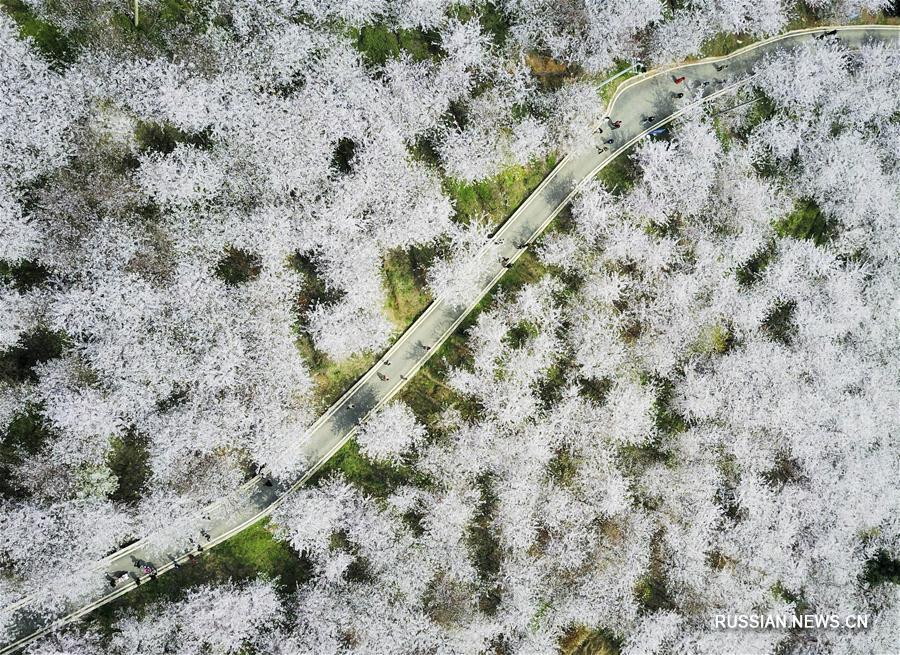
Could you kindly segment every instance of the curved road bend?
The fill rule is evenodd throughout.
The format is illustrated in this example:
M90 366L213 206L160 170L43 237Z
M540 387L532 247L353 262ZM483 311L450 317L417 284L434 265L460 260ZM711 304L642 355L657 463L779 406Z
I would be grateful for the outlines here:
M288 494L303 484L350 438L363 418L393 397L504 274L503 257L511 264L524 252L521 246L532 242L572 198L580 186L591 180L608 162L652 130L699 104L729 91L746 82L760 59L780 49L791 49L830 29L837 29L837 37L854 48L870 40L900 45L900 26L849 26L800 30L755 43L726 56L660 69L629 79L618 88L610 104L609 115L622 124L614 131L604 122L602 134L594 133L596 143L582 152L565 155L549 175L500 228L489 245L478 255L483 271L481 290L466 307L449 305L438 297L371 369L312 425L298 445L301 454L311 465L296 481L282 484L269 482L259 477L249 481L232 498L209 507L202 518L194 517L198 535L194 538L206 547L220 543L273 511ZM29 609L33 595L1 609L13 623L13 641L0 648L0 655L11 653L54 630L81 617L138 586L132 578L111 589L104 579L105 574L128 573L144 582L149 577L135 567L134 560L152 561L159 574L174 568L172 559L187 560L190 545L161 557L153 555L150 536L107 557L95 564L99 591L74 603L55 620L38 618ZM615 139L607 151L599 152L607 138ZM209 539L198 536L201 529L207 531ZM651 115L656 117L650 125L643 119ZM677 85L674 80L683 75L686 79ZM683 100L673 94L684 91Z

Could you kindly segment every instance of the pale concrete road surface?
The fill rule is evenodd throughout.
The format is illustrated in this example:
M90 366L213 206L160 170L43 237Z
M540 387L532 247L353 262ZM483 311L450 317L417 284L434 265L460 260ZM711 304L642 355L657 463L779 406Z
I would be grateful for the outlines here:
M792 48L830 29L837 29L837 37L854 48L871 40L900 45L900 26L851 26L797 31L756 43L730 55L662 69L631 78L619 87L609 107L610 120L622 122L615 131L604 121L601 133L594 133L595 143L580 153L567 155L494 235L493 243L478 255L483 272L481 289L467 306L452 306L437 298L384 355L379 362L317 420L298 444L303 458L312 465L297 479L284 484L258 477L248 482L235 496L195 517L196 532L193 539L204 548L220 543L273 511L287 494L304 484L355 432L358 425L367 415L391 399L505 273L503 257L512 263L523 253L523 246L534 241L583 184L591 180L602 167L644 135L686 111L691 103L704 102L747 82L754 66L767 55ZM13 641L0 649L0 655L18 650L39 637L77 619L137 586L134 578L144 582L149 578L135 563L150 562L158 575L174 568L173 560L183 562L198 551L191 541L161 557L154 554L150 536L96 563L97 591L73 604L55 619L38 618L31 609L36 596L30 596L0 610L15 625ZM104 576L121 576L124 572L132 576L111 587ZM609 138L608 150L600 152ZM684 92L682 100L672 94ZM675 78L687 78L676 85Z

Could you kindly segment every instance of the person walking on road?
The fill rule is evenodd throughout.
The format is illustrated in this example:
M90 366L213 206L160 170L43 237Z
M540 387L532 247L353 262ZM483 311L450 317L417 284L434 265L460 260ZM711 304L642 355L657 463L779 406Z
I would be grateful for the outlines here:
M601 154L609 150L609 146L602 146L604 147L597 146L596 149L598 154Z

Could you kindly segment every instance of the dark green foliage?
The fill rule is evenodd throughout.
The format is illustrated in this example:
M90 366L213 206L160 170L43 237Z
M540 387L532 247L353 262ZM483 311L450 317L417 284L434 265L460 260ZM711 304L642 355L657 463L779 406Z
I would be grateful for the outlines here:
M776 106L774 101L757 89L757 99L752 103L747 117L736 134L742 141L746 142L753 128L767 121L775 115L776 111Z
M444 117L444 123L450 126L454 126L464 130L468 122L468 106L464 103L458 100L454 100L449 103L447 111Z
M605 378L598 380L594 378L578 378L578 382L580 394L586 397L598 405L605 403L607 396L613 385L611 378Z
M607 190L618 196L622 195L631 189L640 176L640 171L635 158L633 149L629 149L612 160L598 173L597 178Z
M791 337L796 328L793 319L793 315L795 304L792 300L787 302L780 302L774 306L767 317L762 324L762 328L769 338L782 344L789 345L791 341Z
M385 289L387 293L386 309L390 318L399 326L406 327L425 309L432 299L427 285L426 274L436 254L432 246L414 246L403 250L395 250L388 253L384 258L382 269Z
M17 290L23 292L43 284L50 275L50 271L36 262L26 261L13 264L4 261L0 261L0 280L10 285Z
M893 559L886 551L880 551L877 555L866 563L864 578L867 583L871 585L879 585L888 583L895 584L900 584L900 561Z
M490 474L483 474L477 483L481 494L481 504L474 520L468 531L467 540L469 551L484 588L479 600L480 610L491 615L498 607L501 599L499 585L496 584L495 579L500 570L502 555L501 547L493 526L493 522L499 501L493 489Z
M65 334L58 332L54 332L42 327L38 327L32 331L21 335L18 344L0 353L0 381L6 381L14 383L38 380L33 368L41 363L60 356L65 348L66 344Z
M150 456L148 439L142 435L130 431L125 436L112 440L110 452L107 459L107 465L118 480L117 488L111 496L112 501L124 504L133 504L139 501L144 491L151 474L149 461Z
M362 53L367 63L373 66L382 66L390 59L397 59L402 52L408 54L414 61L422 61L429 58L436 59L442 56L439 34L435 31L425 31L417 29L409 29L395 28L383 23L377 23L351 30L350 34L358 51Z
M512 348L521 348L530 339L538 336L540 332L538 326L529 321L523 320L517 323L508 331L503 340Z
M751 258L739 266L735 271L735 276L738 282L743 286L750 286L761 278L763 272L774 256L774 244L769 244L768 246L754 254Z
M497 2L487 1L473 7L462 5L456 5L450 8L448 13L452 16L463 22L477 19L480 23L483 31L490 35L495 45L503 46L507 40L510 27L510 23Z
M669 594L664 571L665 571L664 555L661 534L655 534L651 543L651 553L649 569L637 584L635 590L637 601L649 612L675 608Z
M216 275L230 286L237 286L254 279L258 276L261 270L261 260L257 255L237 248L229 247L218 264L216 270Z
M547 370L546 374L539 384L538 391L538 395L541 399L542 405L545 409L549 409L558 403L562 397L563 391L570 383L573 378L576 363L572 357L564 357L557 361Z
M657 380L658 388L658 393L655 405L655 421L657 429L664 434L672 434L683 432L687 427L685 419L674 407L674 384L668 380Z
M420 486L427 486L427 481L424 477L407 467L396 467L370 460L360 453L359 447L355 440L351 439L314 475L309 484L313 485L335 472L340 472L346 479L368 495L379 498L385 498L402 485L413 484Z
M441 162L440 156L436 148L434 137L419 135L413 144L410 148L411 155L418 161L425 163L436 168L440 166Z
M140 152L155 152L163 154L170 154L175 148L177 144L182 143L194 146L203 149L207 149L212 145L211 136L207 133L189 134L168 123L155 123L139 121L135 130L135 136Z
M798 461L783 453L779 453L776 457L772 468L764 472L762 475L763 480L776 491L780 491L786 484L799 482L804 479L804 475L802 467Z
M354 156L356 147L356 143L352 140L348 138L341 138L336 147L333 155L331 164L333 168L344 174L349 174L352 170L352 163Z
M793 211L775 224L775 230L780 236L811 240L817 245L823 245L831 238L832 226L814 201L807 198L798 201Z
M37 17L22 0L0 0L0 7L11 17L18 27L20 35L24 38L31 38L34 45L43 56L49 60L54 68L59 69L72 62L76 55L76 48L69 38L65 35L55 26Z
M555 453L548 465L548 473L553 480L558 484L562 486L566 486L570 484L577 473L579 465L579 459L567 448L562 448Z
M15 415L0 439L0 497L21 497L27 495L27 491L17 486L12 476L8 474L9 468L20 464L25 457L37 454L41 449L52 437L53 433L49 426L45 423L39 406L28 405L19 413Z
M289 259L291 268L302 275L303 283L300 294L297 300L297 308L299 315L303 316L318 303L326 303L338 300L343 294L327 287L318 274L314 259L310 254L297 252Z

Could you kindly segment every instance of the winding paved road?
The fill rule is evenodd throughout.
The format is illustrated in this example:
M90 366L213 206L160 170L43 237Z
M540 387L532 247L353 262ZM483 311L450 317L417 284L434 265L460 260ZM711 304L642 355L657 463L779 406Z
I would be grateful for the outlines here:
M360 421L394 396L505 273L504 257L509 265L522 255L524 246L534 241L577 192L611 160L655 128L666 123L698 103L708 101L747 82L760 59L780 49L790 49L830 29L837 29L836 37L855 48L870 39L900 45L900 26L850 26L796 31L752 44L730 55L656 70L628 79L617 90L609 106L609 117L622 123L615 131L604 121L601 133L593 134L597 142L582 152L566 155L540 185L508 219L478 256L483 270L481 289L466 306L453 306L437 298L384 355L381 360L317 420L298 444L306 461L313 463L302 476L288 484L273 483L257 476L242 487L229 502L212 505L202 517L196 517L197 540L207 547L219 543L271 513L290 493L302 485L352 437ZM14 652L51 631L77 619L137 586L134 578L144 581L148 576L135 567L135 561L153 561L158 575L175 567L172 560L185 561L191 547L154 558L150 539L143 539L97 562L96 569L99 590L52 621L35 617L30 608L34 597L27 597L0 610L15 625L13 641L0 649L0 655ZM127 573L132 576L112 589L105 583L104 575ZM203 529L210 538L198 536ZM601 151L609 137L608 150ZM675 78L686 78L676 85Z

